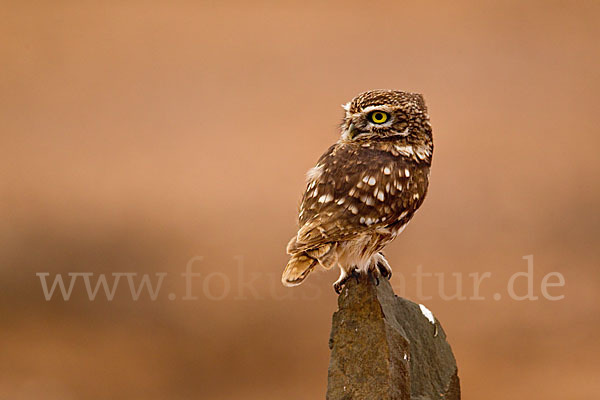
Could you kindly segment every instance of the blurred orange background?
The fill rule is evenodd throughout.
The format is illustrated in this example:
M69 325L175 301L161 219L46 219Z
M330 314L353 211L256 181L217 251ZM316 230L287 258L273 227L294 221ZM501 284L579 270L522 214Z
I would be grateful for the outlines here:
M278 282L287 258L284 248L296 229L296 209L304 184L304 173L337 137L342 104L369 88L390 88L424 93L434 128L435 151L429 196L407 230L386 250L396 275L391 281L397 289L406 275L405 297L425 303L442 323L457 358L464 399L591 399L600 394L600 359L599 186L600 1L360 2L275 2L7 1L0 8L0 120L1 128L0 399L323 399L326 390L331 316L338 306L331 286L338 272L314 273L305 285L287 290ZM101 296L90 302L80 280L69 300L44 298L38 272L65 275L70 272L155 274L168 273L154 302L146 293L134 302L123 278L112 302ZM492 273L480 288L485 300L443 300L435 278L426 279L421 298L410 277L419 266L428 273L445 273L447 294L454 292L453 273L463 274L465 295L472 294L468 273ZM515 301L505 296L509 276L527 269L526 255L534 255L534 288L538 301ZM540 281L549 272L561 272L566 285L549 290L565 299L551 302L540 295ZM204 257L193 265L193 300L182 300L187 285L181 275L194 255Z

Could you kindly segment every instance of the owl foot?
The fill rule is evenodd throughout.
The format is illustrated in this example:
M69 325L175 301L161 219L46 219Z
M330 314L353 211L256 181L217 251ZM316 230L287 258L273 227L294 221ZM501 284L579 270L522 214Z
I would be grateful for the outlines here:
M390 280L392 276L392 270L388 262L385 258L382 253L378 253L375 260L377 269L381 275L382 276L387 279Z
M353 277L356 279L358 285L360 276L359 272L355 269L349 274L343 269L341 269L341 273L339 278L338 279L333 285L333 287L335 291L338 295L340 294L343 287L347 281Z
M333 285L334 290L338 295L341 294L341 289L342 291L343 286L347 281L350 277L351 276L348 276L341 281L336 281Z
M338 295L340 294L344 284L348 281L347 280L351 278L351 275L348 275L344 269L342 267L341 271L340 276L337 281L333 284L333 287L335 291Z

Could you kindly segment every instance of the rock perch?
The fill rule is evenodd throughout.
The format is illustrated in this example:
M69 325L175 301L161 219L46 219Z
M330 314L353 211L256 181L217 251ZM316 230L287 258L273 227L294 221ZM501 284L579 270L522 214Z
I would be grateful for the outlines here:
M347 282L338 299L338 310L333 316L330 342L331 356L328 374L327 400L438 400L460 400L460 388L456 362L442 327L426 308L395 295L388 281L382 278L377 286L372 276L362 276L358 284L354 278Z

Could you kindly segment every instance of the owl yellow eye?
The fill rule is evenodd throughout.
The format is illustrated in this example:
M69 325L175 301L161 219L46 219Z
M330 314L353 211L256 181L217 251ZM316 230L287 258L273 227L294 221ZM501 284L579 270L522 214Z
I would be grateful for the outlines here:
M380 111L374 111L369 115L370 119L373 123L379 124L383 124L387 121L389 117L387 113Z

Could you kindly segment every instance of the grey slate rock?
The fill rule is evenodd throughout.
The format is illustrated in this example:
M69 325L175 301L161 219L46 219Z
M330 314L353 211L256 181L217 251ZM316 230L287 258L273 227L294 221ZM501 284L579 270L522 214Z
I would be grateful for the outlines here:
M380 278L378 286L372 276L361 276L358 283L354 278L347 282L338 299L338 310L333 314L330 342L331 356L328 375L327 400L438 400L460 400L460 388L456 363L445 333L437 320L433 325L422 312L418 304L396 296L387 280Z

